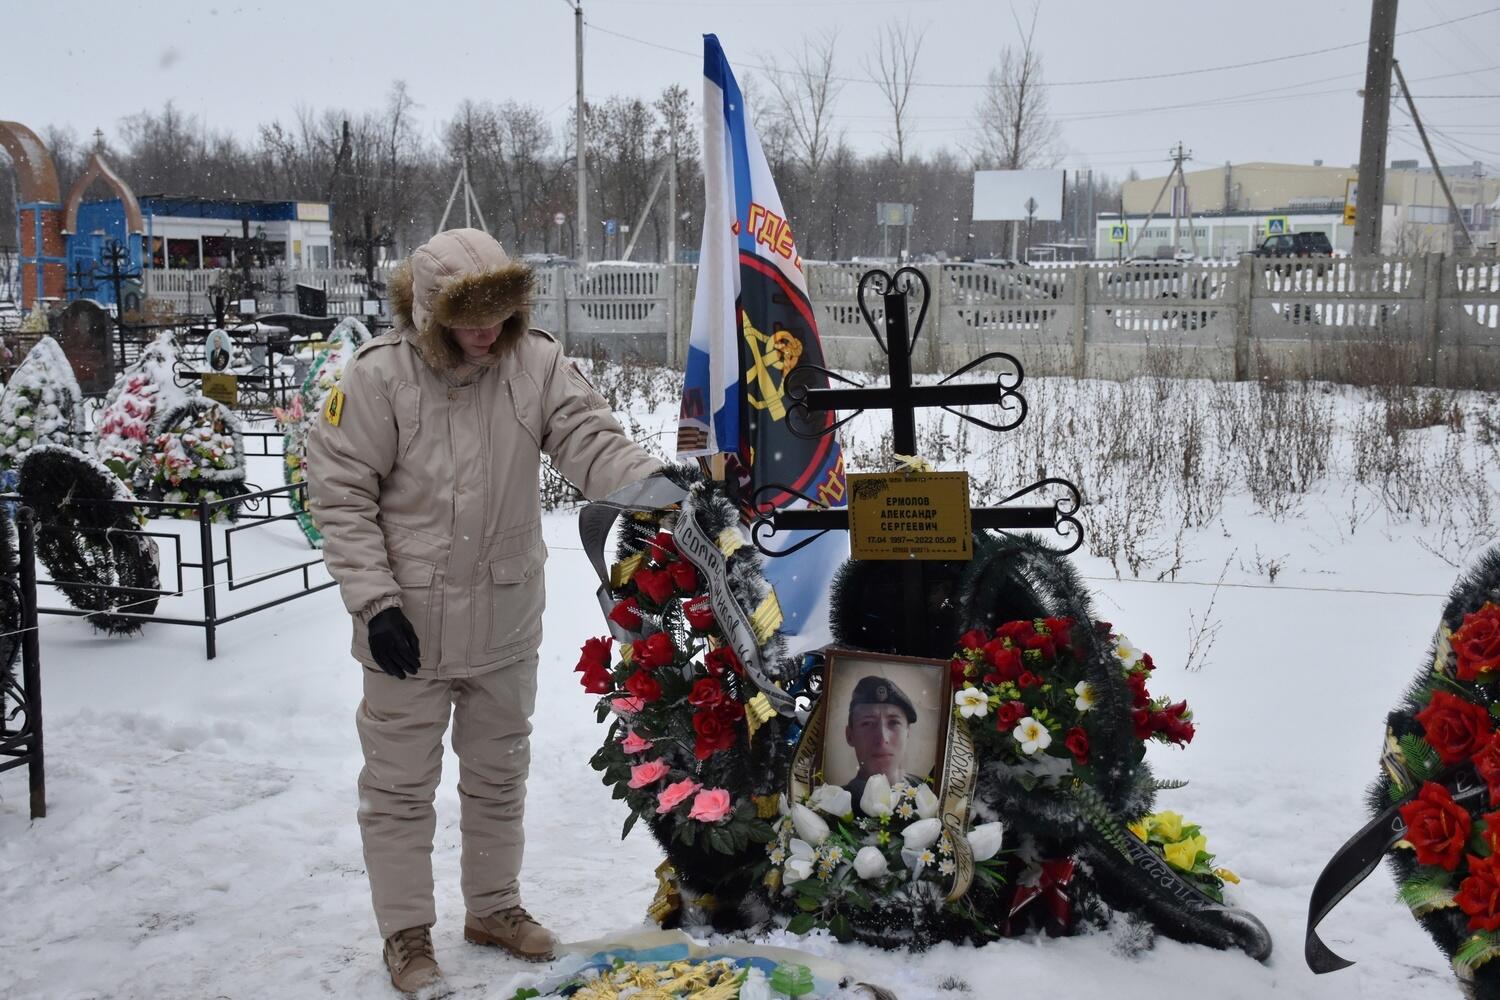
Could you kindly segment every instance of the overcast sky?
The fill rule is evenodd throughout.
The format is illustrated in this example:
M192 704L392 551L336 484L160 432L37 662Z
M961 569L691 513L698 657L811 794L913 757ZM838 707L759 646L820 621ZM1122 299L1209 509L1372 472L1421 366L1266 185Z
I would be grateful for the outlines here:
M0 114L35 128L64 123L84 136L99 127L112 136L121 117L170 100L211 127L249 138L263 121L294 118L296 107L378 107L392 80L405 79L431 136L461 99L522 101L538 105L561 130L574 94L574 28L570 0L309 0L259 3L147 0L133 4L55 0L4 0ZM1348 165L1358 160L1360 101L1371 3L1328 0L1047 0L1040 12L1036 36L1069 168L1093 167L1119 177L1133 166L1145 177L1163 173L1167 149L1181 139L1199 164L1264 160ZM701 96L701 34L716 32L738 73L748 75L767 53L789 54L822 31L838 31L837 72L848 78L835 105L836 120L856 149L875 152L887 144L888 112L863 67L883 24L904 18L926 32L912 105L919 149L962 148L985 74L1017 33L1009 3L986 0L585 0L585 79L590 100L623 93L649 98L674 82ZM1442 132L1436 137L1443 162L1500 162L1500 5L1482 0L1401 0L1397 53L1424 116ZM1392 159L1422 155L1404 113L1393 111ZM1095 82L1176 73L1163 79ZM1021 0L1013 7L1025 20L1030 2Z

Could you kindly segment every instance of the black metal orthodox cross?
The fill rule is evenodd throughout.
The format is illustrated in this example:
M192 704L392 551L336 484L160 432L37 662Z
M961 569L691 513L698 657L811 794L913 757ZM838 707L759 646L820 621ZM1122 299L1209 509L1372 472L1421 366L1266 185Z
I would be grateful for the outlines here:
M110 282L114 293L117 349L119 369L123 370L126 365L126 346L128 329L125 317L123 294L123 285L125 281L137 279L141 276L141 271L127 267L130 257L128 250L115 240L111 240L102 252L102 268L93 275L96 280Z
M858 287L859 310L889 359L889 384L885 387L865 387L819 365L799 366L788 379L788 427L798 436L817 436L798 433L794 416L852 408L855 412L817 432L829 434L867 409L891 410L894 450L899 455L916 455L916 409L940 406L967 421L1001 433L1023 423L1027 410L1025 398L1017 391L1024 378L1021 362L1009 353L990 352L966 364L934 386L913 385L911 358L931 296L925 275L908 266L892 276L879 269L865 273ZM1074 539L1065 552L1075 551L1082 542L1081 526L1074 517L1081 499L1076 487L1066 480L1048 477L1006 497L1001 506L972 510L972 525L977 528L1002 529L1051 528ZM760 495L776 491L795 492L782 485L767 485L757 491L756 545L768 555L788 554L800 545L778 553L760 545L758 538L768 528L771 534L787 530L848 530L848 509L766 510L759 504ZM956 379L991 361L1003 361L1012 367L991 382L950 384ZM1048 506L1003 505L1048 486L1062 487L1069 494ZM1001 424L991 423L956 408L995 403L1010 419ZM802 375L827 377L855 388L807 389ZM907 296L918 283L923 292L914 330L910 324ZM882 296L883 316L879 324L865 302L869 289Z
M890 275L882 270L868 271L860 280L857 297L860 312L888 358L889 382L886 387L865 387L821 366L805 364L787 378L787 427L800 437L828 435L867 409L887 409L892 413L893 446L897 455L916 456L916 409L938 406L965 420L998 432L1014 429L1025 419L1027 406L1018 390L1025 376L1020 361L1009 353L990 352L966 364L934 386L913 384L911 359L932 294L926 276L909 266ZM1001 506L972 509L971 522L975 529L1051 529L1073 540L1063 553L1075 551L1082 543L1082 528L1075 516L1082 500L1076 486L1061 478L1046 478L1005 497ZM811 502L811 498L780 484L767 484L756 491L752 538L759 551L773 557L793 553L829 530L849 530L849 510L829 508L786 510L772 508L760 498L789 492ZM922 607L926 570L920 562L904 561L900 571L906 607ZM952 383L956 379L991 361L1001 361L1011 367L992 382ZM912 613L902 617L908 655L937 655L921 648L922 625ZM798 432L796 416L811 426L810 414L852 409L856 412L810 434ZM761 544L761 535L804 530L818 533L778 551ZM1050 505L1006 505L1050 485L1067 491ZM957 408L988 404L999 405L1004 423L990 423ZM909 321L908 296L919 285L923 293L914 329ZM854 388L807 388L803 382L819 375ZM865 301L870 291L882 297L883 315L879 324Z

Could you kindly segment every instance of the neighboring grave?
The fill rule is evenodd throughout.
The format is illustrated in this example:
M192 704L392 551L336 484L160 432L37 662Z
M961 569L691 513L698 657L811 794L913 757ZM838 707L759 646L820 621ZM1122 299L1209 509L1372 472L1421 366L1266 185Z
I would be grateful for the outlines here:
M111 320L105 310L90 300L78 300L69 304L58 317L56 338L73 369L82 393L91 394L107 392L115 381L114 361L111 345Z

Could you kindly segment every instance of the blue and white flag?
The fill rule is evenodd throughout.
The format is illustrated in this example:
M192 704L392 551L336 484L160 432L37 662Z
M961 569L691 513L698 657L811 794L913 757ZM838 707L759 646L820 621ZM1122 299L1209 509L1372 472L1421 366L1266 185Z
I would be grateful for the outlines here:
M797 436L788 428L785 380L798 366L825 364L800 254L754 127L726 57L715 35L704 35L704 138L705 214L677 446L679 458L726 454L750 475L752 492L774 483L789 488L760 498L781 507L799 504L798 494L830 506L845 505L845 475L841 450L835 435ZM792 556L767 560L767 576L775 588L785 617L783 633L816 639L826 628L826 595L831 576L847 555L847 534L835 530ZM804 435L833 423L832 413L797 420ZM784 532L771 541L784 550L806 536ZM809 389L827 386L826 376L798 380Z

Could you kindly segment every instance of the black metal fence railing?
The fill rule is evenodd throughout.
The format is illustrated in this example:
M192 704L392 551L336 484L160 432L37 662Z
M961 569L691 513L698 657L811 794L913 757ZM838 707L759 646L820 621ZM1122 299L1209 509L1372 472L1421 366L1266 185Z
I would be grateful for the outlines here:
M46 814L39 646L37 628L37 582L35 574L35 516L30 508L22 507L17 513L19 569L14 577L0 577L0 587L6 591L6 612L0 616L0 699L0 773L24 766L28 768L31 819L43 818ZM19 657L20 676L14 670Z
M305 503L305 483L255 491L238 497L212 501L102 500L73 502L128 509L149 519L196 518L197 553L187 544L193 533L140 529L110 532L115 539L131 535L156 540L159 557L159 581L157 589L91 584L91 588L116 598L107 613L114 619L203 628L207 658L215 659L219 627L335 586L331 579L317 579L313 568L322 566L322 557L315 552L290 564L265 567L247 564L250 552L267 550L246 533L264 535L272 524L296 519L293 497ZM220 610L221 594L236 593L289 577L297 582L292 589L246 607ZM190 597L196 593L201 601L202 617L154 610L161 599ZM65 606L37 606L36 613L87 618L100 612ZM69 581L37 579L37 587L64 588ZM236 522L224 525L232 508L238 508ZM25 497L11 493L0 498L24 503ZM257 437L280 437L276 434L261 431Z

